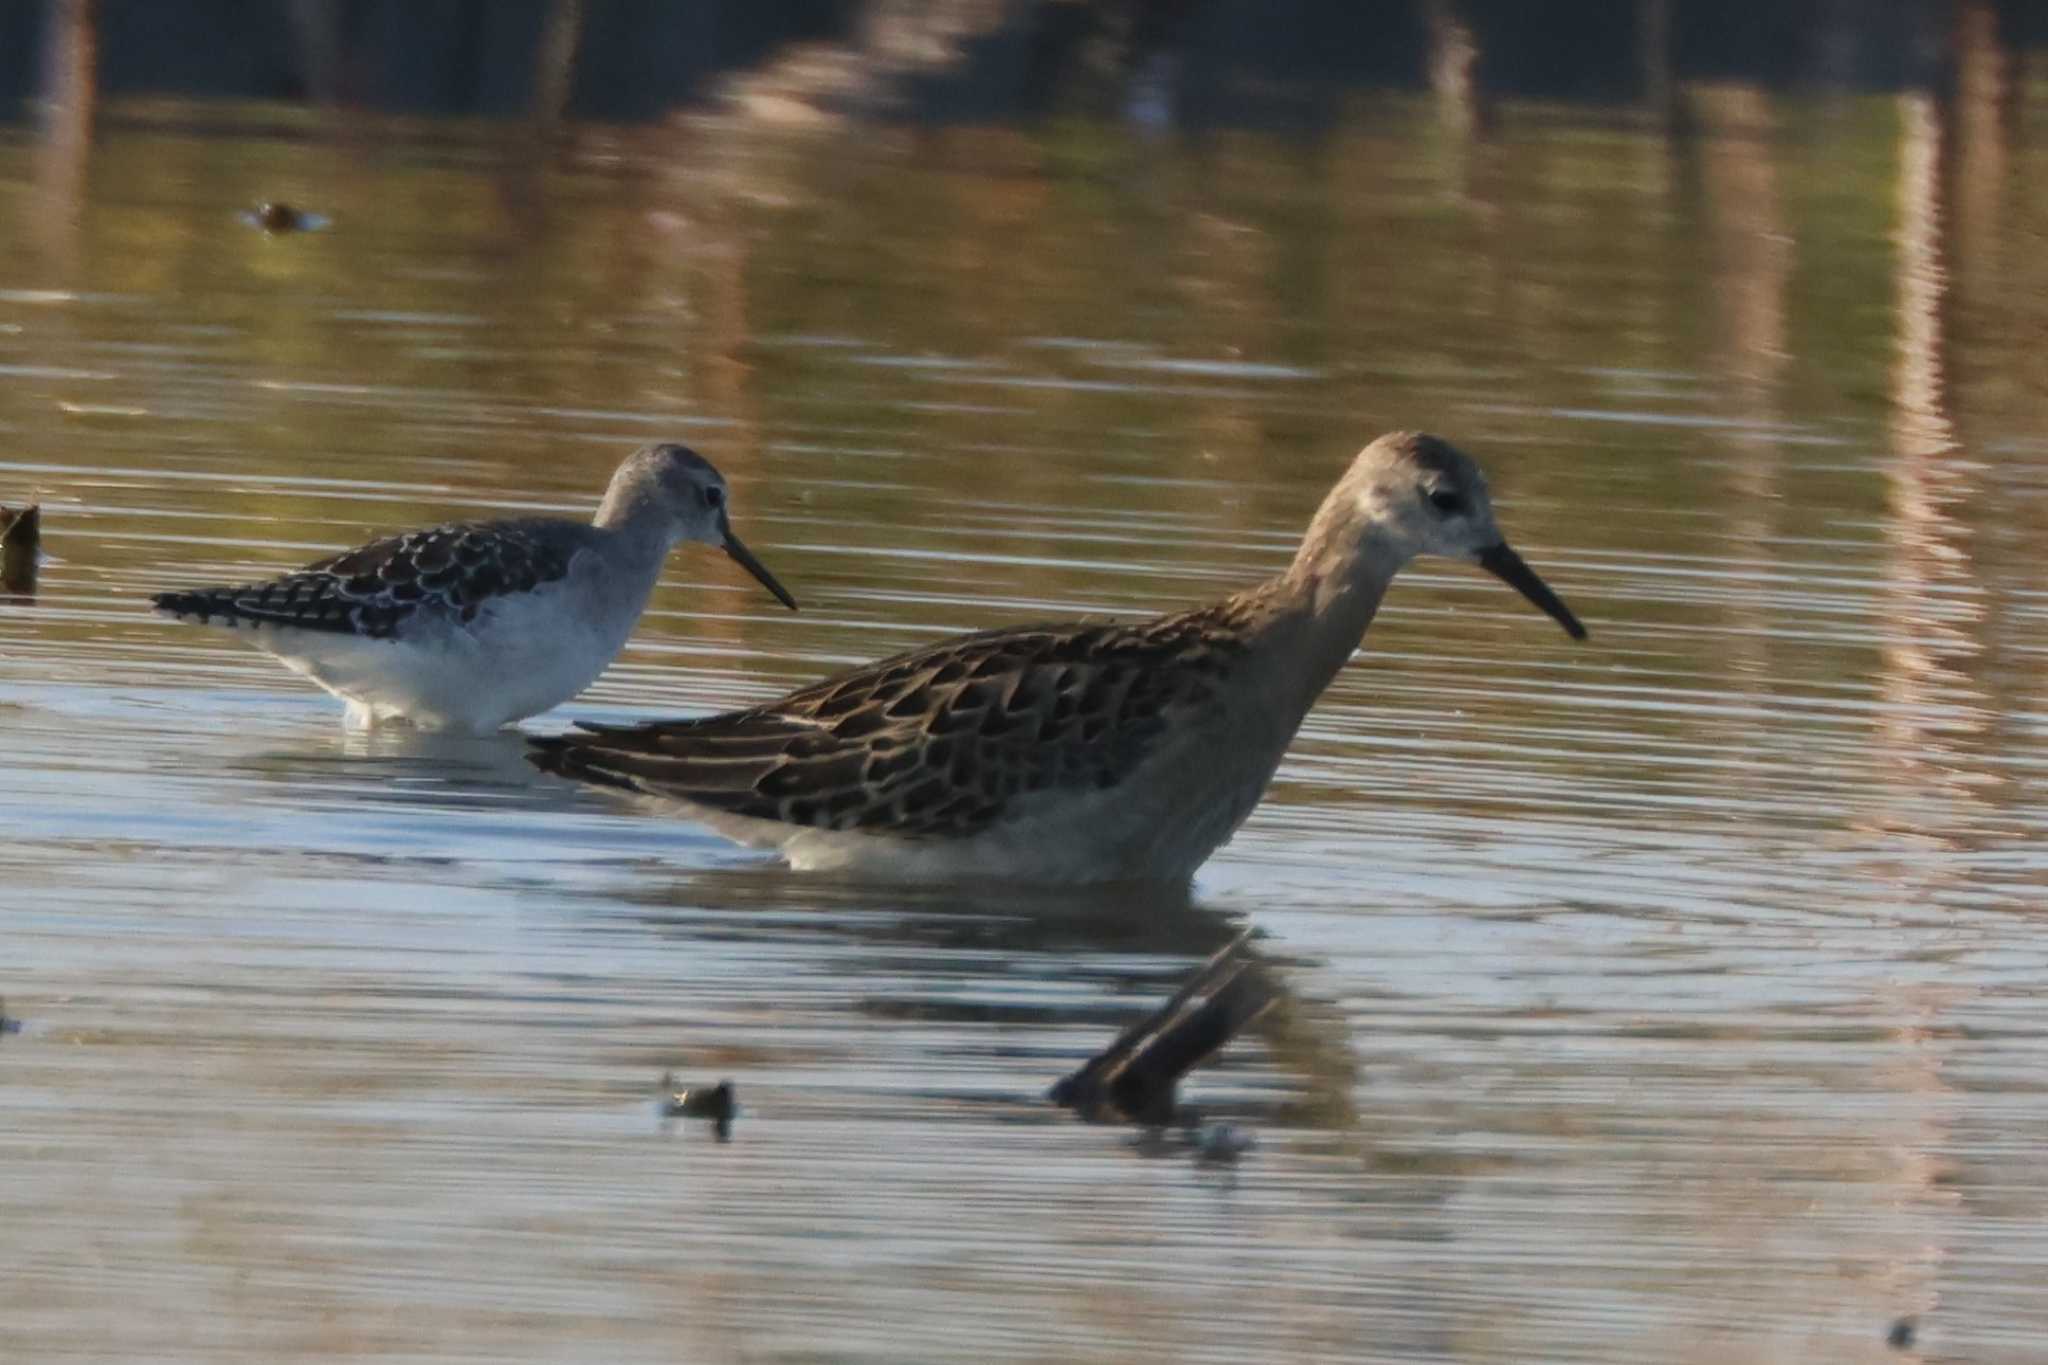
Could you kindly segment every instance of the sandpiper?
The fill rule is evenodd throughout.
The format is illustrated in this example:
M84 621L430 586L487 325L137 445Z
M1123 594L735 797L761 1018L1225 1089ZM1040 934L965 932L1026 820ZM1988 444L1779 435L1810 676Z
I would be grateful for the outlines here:
M1289 568L1274 578L1210 604L1138 623L1082 623L1013 627L956 637L831 678L760 706L710 717L610 727L533 741L540 768L667 798L733 839L778 850L795 867L914 879L997 878L1055 883L1186 879L1253 810L1309 708L1360 643L1392 578L1419 553L1472 560L1508 582L1580 640L1585 628L1501 537L1479 467L1442 438L1405 432L1382 436L1362 450L1322 504Z
M346 701L351 728L402 719L423 728L485 732L549 708L581 691L609 665L638 622L669 551L684 540L718 545L792 610L798 604L731 531L726 481L706 459L681 444L654 444L636 451L618 467L592 523L542 517L448 524L380 540L263 583L154 594L156 608L182 619L248 632L249 641Z

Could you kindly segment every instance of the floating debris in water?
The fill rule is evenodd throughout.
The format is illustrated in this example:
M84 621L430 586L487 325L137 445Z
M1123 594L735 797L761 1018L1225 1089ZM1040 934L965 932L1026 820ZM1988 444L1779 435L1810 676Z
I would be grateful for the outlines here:
M0 589L15 593L34 593L40 556L40 507L31 504L18 510L0 506Z
M723 1080L714 1086L695 1086L678 1089L674 1074L664 1072L659 1087L662 1098L662 1117L667 1118L699 1118L712 1120L717 1141L724 1142L730 1139L733 1120L738 1112L735 1087L730 1080Z
M0 1037L21 1031L24 1022L20 1019L8 1017L5 1011L5 1003L4 998L0 998Z
M1228 1122L1205 1122L1197 1111L1190 1107L1180 1111L1177 1128L1157 1125L1141 1127L1131 1142L1132 1149L1148 1157L1190 1155L1199 1166L1229 1169L1258 1145L1256 1133L1247 1126Z
M1191 1114L1181 1113L1176 1098L1177 1084L1186 1073L1210 1057L1273 1004L1278 994L1261 969L1242 954L1250 933L1246 931L1216 953L1159 1009L1124 1031L1109 1047L1051 1087L1047 1098L1091 1121L1127 1121L1158 1129L1180 1120L1199 1160L1232 1163L1256 1143L1251 1133L1231 1124L1200 1125Z
M241 215L244 221L269 233L322 230L332 221L323 215L303 210L283 201L263 201Z
M1914 1346L1917 1334L1917 1320L1911 1316L1905 1316L1898 1319L1892 1324L1887 1336L1887 1343L1891 1348L1902 1351L1910 1349Z
M1195 1152L1197 1160L1207 1164L1227 1165L1236 1163L1242 1156L1257 1146L1256 1134L1248 1128L1227 1122L1219 1122L1192 1127L1187 1130L1187 1136Z

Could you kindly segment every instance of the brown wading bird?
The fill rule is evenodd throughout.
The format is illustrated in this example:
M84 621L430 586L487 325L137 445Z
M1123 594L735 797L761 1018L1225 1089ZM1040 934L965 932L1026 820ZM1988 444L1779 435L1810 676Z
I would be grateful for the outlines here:
M1308 710L1356 649L1397 571L1420 553L1473 561L1500 577L1582 640L1585 628L1501 537L1478 465L1441 438L1406 431L1382 436L1362 450L1319 509L1293 562L1278 576L1213 603L1142 622L1033 625L963 635L839 675L759 706L704 718L604 727L536 741L532 759L543 769L658 796L740 842L777 850L795 867L914 879L997 878L1045 883L1186 880L1253 810Z

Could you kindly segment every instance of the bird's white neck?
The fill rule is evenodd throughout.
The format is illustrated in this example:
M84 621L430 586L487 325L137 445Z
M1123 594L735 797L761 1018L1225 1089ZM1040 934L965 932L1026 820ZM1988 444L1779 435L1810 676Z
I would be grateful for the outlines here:
M624 558L657 567L676 543L674 519L652 490L638 481L614 480L593 518L593 525L615 540Z

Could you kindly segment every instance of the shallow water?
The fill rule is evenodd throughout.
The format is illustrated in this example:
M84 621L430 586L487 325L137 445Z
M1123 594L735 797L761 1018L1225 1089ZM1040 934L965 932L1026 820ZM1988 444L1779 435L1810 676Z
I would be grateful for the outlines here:
M1093 126L773 135L725 123L583 133L555 166L491 129L388 121L333 139L296 113L158 104L115 109L76 186L18 136L0 157L0 502L43 501L49 562L34 600L1 603L0 993L23 1031L0 1039L0 1353L11 1359L186 1359L1791 1361L2039 1359L2048 1029L2039 1020L2048 657L2046 396L2031 351L2048 307L2038 103L1994 140L1949 143L1910 100L1804 104L1702 90L1691 136L1559 108L1508 108L1493 144L1462 145L1406 100L1366 100L1327 138L1152 141ZM444 516L589 505L624 449L657 435L696 443L732 476L739 529L806 606L789 616L719 556L680 552L634 644L591 693L530 727L726 707L949 631L1070 613L1160 611L1274 571L1352 449L1392 425L1436 428L1480 454L1516 543L1593 628L1583 647L1482 575L1434 563L1407 574L1252 820L1181 904L861 889L790 876L691 827L528 770L518 741L344 735L336 704L230 640L151 618L145 591L285 568L378 531ZM1287 1007L1193 1081L1191 1099L1257 1129L1261 1146L1232 1172L1052 1112L1041 1093L1243 924L1283 973ZM735 1079L744 1109L732 1143L655 1117L654 1081ZM330 216L323 232L265 236L238 214L282 198Z

